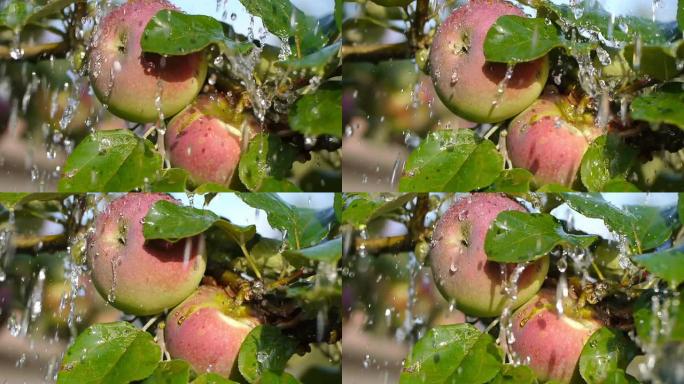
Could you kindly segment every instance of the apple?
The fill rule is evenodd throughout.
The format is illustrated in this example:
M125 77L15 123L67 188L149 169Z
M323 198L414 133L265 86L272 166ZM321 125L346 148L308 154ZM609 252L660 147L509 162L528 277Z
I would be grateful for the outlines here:
M484 243L487 232L492 223L500 212L509 210L526 211L519 203L501 194L485 193L475 193L458 199L438 221L433 236L432 248L429 256L435 283L448 302L454 301L456 307L467 315L485 317L492 317L500 315L509 297L502 291L504 283L501 274L501 264L487 260L487 256L484 249ZM548 255L526 266L519 278L517 300L512 304L512 308L517 308L537 293L545 279L549 266ZM509 272L515 268L511 263L508 267Z
M90 47L89 66L90 82L97 97L114 115L131 121L144 123L158 121L159 115L157 108L156 97L161 96L161 111L166 118L176 114L192 101L201 90L207 73L207 61L203 51L185 55L163 57L156 54L142 53L141 38L146 25L157 12L167 9L178 9L166 0L131 0L110 12L99 24Z
M515 339L510 348L523 359L529 357L529 365L540 381L555 380L561 383L581 383L578 367L579 358L582 350L589 337L604 325L595 318L592 310L587 308L577 308L574 300L568 297L563 301L564 315L558 315L556 308L556 292L546 288L512 315L512 332Z
M194 370L200 373L211 371L227 377L235 377L238 373L235 367L240 346L252 329L261 323L259 319L251 315L246 307L239 306L234 301L222 288L210 286L200 286L198 290L168 314L164 332L164 338L167 349L172 358L185 360L190 363Z
M89 234L87 250L87 259L92 272L92 280L99 293L114 307L133 315L153 315L174 307L194 292L203 277L206 266L206 255L204 251L204 237L198 236L172 243L158 240L146 241L143 234L143 221L150 207L158 201L164 200L176 203L174 199L164 194L130 193L111 202L104 211L96 217L94 230Z
M510 122L506 142L507 151L513 166L528 169L534 176L535 182L539 185L554 183L570 187L576 182L579 168L584 154L592 141L601 134L601 130L595 126L593 117L579 112L568 98L550 93L537 100L524 111Z
M502 95L498 94L499 86L507 73L507 65L502 63L492 63L485 60L483 44L489 28L500 16L507 15L525 16L523 12L512 4L502 0L472 0L455 10L439 27L432 43L429 58L429 70L438 95L444 104L454 113L467 120L480 123L489 123L502 121L514 116L530 105L541 93L548 77L549 67L547 56L529 62L520 63L515 66Z
M250 116L237 109L222 95L214 94L212 95L202 95L193 103L187 107L170 121L165 137L165 141L169 159L172 165L187 170L195 184L210 182L225 185L229 185L240 160L242 128L242 123L253 125L254 121Z

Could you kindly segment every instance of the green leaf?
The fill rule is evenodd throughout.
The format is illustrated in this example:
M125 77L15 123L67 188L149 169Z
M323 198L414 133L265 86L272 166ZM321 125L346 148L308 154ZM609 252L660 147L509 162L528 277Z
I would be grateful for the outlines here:
M640 120L648 122L652 124L659 124L663 123L676 125L684 130L684 108L681 107L684 102L684 94L680 84L674 84L662 88L651 93L638 96L631 104L631 117L636 120Z
M141 384L187 384L190 376L190 366L185 360L173 360L161 362L151 376L145 379Z
M205 183L200 185L195 188L193 192L198 194L213 193L228 192L232 192L232 190L224 185L216 183Z
M287 37L291 35L293 31L290 21L290 18L294 10L289 0L239 0L250 14L261 18L265 27L272 33L280 37Z
M525 365L516 366L504 365L503 369L499 373L491 382L491 384L537 384L536 376L530 367Z
M284 61L280 61L275 64L287 67L291 70L314 69L319 73L323 73L328 64L332 62L334 58L338 58L337 62L339 63L339 58L341 46L341 41L338 41L317 51L300 58L292 58Z
M485 240L485 250L488 260L499 262L518 263L537 260L547 254L557 246L586 248L598 239L598 236L568 234L558 220L549 214L541 213L531 213L515 211L502 211L497 217L488 230Z
M280 198L276 193L263 193L241 193L237 195L247 204L254 208L264 210L268 216L268 221L271 226L282 231L287 231L287 235L290 245L298 249L316 244L328 235L328 224L334 219L334 213L333 209L318 211L306 208L298 208L291 205Z
M521 168L515 168L508 170L504 170L499 176L486 190L491 191L510 193L522 193L530 191L530 186L534 177L528 170Z
M486 333L482 333L470 324L457 324L455 325L438 326L431 329L416 343L407 359L400 377L400 384L427 383L469 383L473 384L486 383L495 377L502 368L502 353L497 347L492 336Z
M634 210L627 209L621 210L603 199L601 195L593 193L587 194L582 194L564 193L562 196L568 205L576 211L588 217L599 219L603 220L606 226L612 231L625 236L630 243L631 248L640 253L644 250L652 248L660 244L665 232L670 231L666 224L658 223L659 219L664 221L664 218L654 216L653 210L632 209ZM659 231L656 233L649 233L656 230Z
M77 0L55 0L49 1L44 5L37 5L32 2L21 0L11 0L2 5L5 7L0 11L0 27L8 28L16 32L21 30L26 25L37 22L46 17L55 14Z
M29 202L34 201L62 200L69 196L68 194L58 193L0 193L0 205L10 209Z
M245 379L250 383L256 383L264 372L269 371L280 374L283 373L285 366L290 358L296 350L297 341L287 336L283 335L279 329L270 325L260 325L253 329L248 335L241 345L238 357L238 369Z
M662 302L661 297L657 298L660 302L659 311L667 311L667 318L669 321L667 325L662 324L664 316L656 316L654 312L653 301L654 292L650 291L641 295L634 304L633 311L634 324L638 338L645 343L652 343L653 330L662 330L664 325L670 330L666 335L659 331L656 335L656 343L660 344L675 341L681 342L684 341L684 303L681 298L684 297L684 289L680 289L678 293L679 298L675 299L669 296L665 300L669 301L669 306Z
M534 18L512 15L505 15L498 18L488 31L484 43L484 53L487 61L510 63L528 62L544 56L554 48L564 46L564 40L555 26L543 18Z
M211 44L217 44L221 49L223 53L247 53L254 46L250 43L232 41L227 37L222 24L212 17L203 15L189 15L175 10L161 10L149 21L144 30L141 40L142 51L166 55L185 55L203 50Z
M602 41L610 39L615 44L623 46L634 41L636 36L640 36L643 45L655 45L669 42L677 33L676 28L670 25L656 22L646 18L612 14L604 9L599 2L587 2L580 5L585 7L580 18L576 18L572 6L545 1L538 10L541 11L540 17L548 15L553 20L563 19L560 23L580 29L583 36L594 36Z
M618 179L614 179L606 183L603 187L603 192L640 192L641 190L631 183L624 180Z
M637 155L637 151L627 145L616 135L603 135L592 142L582 158L580 170L580 174L582 182L589 192L594 192L603 191L609 183L613 183L620 179L625 179Z
M289 116L289 124L292 129L308 136L314 136L326 134L337 137L341 137L342 106L341 105L342 93L340 89L320 89L312 94L304 95L298 100L290 111Z
M90 134L78 144L65 163L63 175L58 185L58 190L64 192L125 192L144 186L147 181L155 179L157 172L161 169L162 163L161 157L150 141L139 137L127 130L114 130L110 131L100 131Z
M625 209L636 217L636 229L642 250L654 249L667 242L672 234L672 230L663 216L659 208L651 206L626 206Z
M580 356L579 365L579 370L582 377L590 384L607 383L610 377L614 375L616 370L624 370L633 358L637 355L638 351L636 345L619 330L603 327L592 334L587 342L585 343Z
M233 224L210 211L176 204L165 200L156 201L148 211L143 226L143 233L146 239L162 239L168 241L177 241L181 239L194 236L204 232L213 225L217 225L239 244L243 244L250 240L256 233L256 227L252 225L244 227Z
M271 371L265 371L259 381L259 384L299 384L300 382L293 376L286 372L278 374Z
M271 177L265 177L261 182L260 187L255 191L260 192L302 192L302 190L296 185L290 181L285 179L278 179Z
M349 223L356 227L366 224L374 219L386 214L402 208L407 203L411 201L416 197L416 193L409 193L397 195L396 194L381 196L378 198L374 198L369 195L363 194L355 195L355 198L349 202L347 207L343 210L341 219L342 223Z
M162 175L150 185L149 190L152 192L178 192L185 191L189 177L188 171L180 168L170 168L163 171Z
M675 287L684 282L684 247L680 247L634 256L632 258L636 263L642 266L649 272L668 283L671 287Z
M238 384L237 382L227 379L218 374L214 373L204 373L191 382L191 384Z
M252 191L261 189L263 187L268 187L269 182L265 180L270 178L281 179L285 178L290 171L298 151L293 145L283 143L281 139L276 135L272 135L264 133L260 133L250 140L247 151L241 154L238 171L240 179L245 186Z
M312 247L299 249L300 250L288 250L283 252L283 256L290 260L293 265L297 266L309 264L300 262L300 260L325 262L333 264L338 262L342 255L342 238L340 237L335 238L335 239L323 242Z
M681 225L684 225L684 192L680 192L678 195L678 209L677 209L679 221Z
M334 193L334 204L333 206L336 220L340 223L344 221L342 220L344 208L344 202L342 193ZM682 217L682 213L684 208L684 203L681 193L679 198L680 204L680 217Z
M677 13L677 19L678 25L680 30L684 31L684 0L678 0Z
M116 323L98 324L91 326L78 336L72 345L68 348L61 365L57 380L57 384L79 383L125 383L146 378L156 370L161 358L161 350L149 333L145 332L126 322L114 322Z
M646 74L660 81L665 81L674 77L680 72L677 68L678 55L677 51L682 45L681 40L677 42L658 45L647 45L641 47L641 54L638 61L639 65L635 66L635 45L631 44L626 46L623 51L623 56L633 70L637 72Z
M406 192L423 192L430 191L435 192L468 191L479 189L488 186L496 180L503 169L503 158L491 141L478 139L472 130L440 130L429 135L407 159L406 166L399 184L399 190Z
M338 30L342 30L343 10L343 0L335 0L335 8L334 12L336 25ZM682 24L680 21L680 25Z

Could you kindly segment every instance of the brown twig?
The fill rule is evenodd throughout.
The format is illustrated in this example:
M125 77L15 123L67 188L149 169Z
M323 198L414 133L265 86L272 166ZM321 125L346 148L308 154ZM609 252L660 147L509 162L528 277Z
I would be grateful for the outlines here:
M313 272L308 272L303 269L298 269L292 273L268 284L267 291L270 291L282 287L284 287L301 278L310 276L314 274Z
M34 249L40 246L40 250L55 249L64 249L67 245L67 236L63 233L59 234L42 236L22 234L16 234L12 239L17 249L25 250Z
M429 6L429 0L417 0L416 10L414 17L413 24L411 25L410 36L411 45L414 50L425 48L425 41L424 30L425 24L428 20Z
M370 254L395 253L409 251L413 249L411 236L407 235L402 235L398 236L394 236L369 239L364 240L357 237L355 240L355 247L357 250L363 246L365 246L366 251Z
M31 59L43 56L52 55L58 57L66 54L70 48L68 42L62 41L63 42L38 44L21 44L20 47L23 51L22 59ZM0 46L0 59L7 60L13 59L10 53L13 48L6 46Z
M343 45L341 50L343 62L352 62L356 61L371 62L378 62L393 59L407 59L411 57L414 51L410 47L408 42L401 42L403 43L389 44L373 44L351 45Z
M409 232L411 235L411 240L414 245L417 241L425 240L425 218L429 210L429 194L419 194L417 197L415 206L412 213L411 219L408 226Z

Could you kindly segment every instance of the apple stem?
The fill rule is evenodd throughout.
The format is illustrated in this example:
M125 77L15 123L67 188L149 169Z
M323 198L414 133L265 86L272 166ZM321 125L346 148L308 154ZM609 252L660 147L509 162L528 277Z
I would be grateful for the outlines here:
M240 247L251 268L252 268L255 274L258 279L261 279L261 274L257 266L256 265L255 261L250 254L243 243L240 243Z
M149 319L148 321L142 328L143 331L147 331L148 328L157 320L159 316L158 315Z

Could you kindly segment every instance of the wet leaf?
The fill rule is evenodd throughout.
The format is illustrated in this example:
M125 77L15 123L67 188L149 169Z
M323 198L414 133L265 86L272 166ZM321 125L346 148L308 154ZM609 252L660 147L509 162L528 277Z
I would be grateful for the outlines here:
M247 151L241 154L241 158L239 164L238 173L241 181L250 191L259 190L263 187L268 187L269 182L266 179L272 178L277 180L285 178L291 170L294 161L297 154L297 149L289 143L283 143L281 139L276 135L272 135L264 133L260 133L250 140Z
M282 374L277 374L271 371L265 371L260 379L259 384L299 384L300 382L293 376L286 372L280 373Z
M496 345L492 336L486 333L482 333L470 324L457 324L453 325L437 326L431 329L416 343L406 361L400 377L400 384L427 383L470 383L474 384L487 383L496 376L502 367L502 352Z
M594 192L603 191L609 183L615 182L626 178L637 155L637 151L623 142L620 137L613 135L603 135L592 142L582 158L580 170L580 174L582 182L589 192Z
M290 127L294 130L308 136L315 136L325 134L337 137L341 137L342 129L341 123L342 119L342 107L341 105L342 93L340 89L320 89L315 92L301 97L290 111L289 118Z
M431 133L408 158L404 172L399 184L399 190L406 192L444 192L469 191L478 189L488 186L496 180L503 169L503 158L491 141L478 139L472 130L444 130Z
M204 232L213 225L217 225L239 244L243 244L250 240L256 233L256 227L252 225L244 227L233 224L210 211L176 204L172 202L162 200L156 202L149 210L144 219L143 232L146 240L159 239L170 241L177 241L181 239L194 236Z
M667 242L672 234L672 228L667 222L660 209L652 206L626 206L624 209L632 214L636 217L636 229L642 250L654 249Z
M653 330L658 330L662 329L662 318L655 315L653 311L653 299L654 293L650 291L639 296L634 305L633 310L634 324L638 338L645 343L651 343L653 335ZM667 326L671 327L671 331L667 335L657 332L657 343L661 343L673 341L684 341L684 303L681 298L684 297L684 289L679 289L679 299L669 298L665 300L671 300L667 307L669 323ZM665 310L662 302L662 298L658 298L661 310Z
M666 86L652 93L638 96L631 104L631 115L633 119L645 121L654 124L659 124L664 123L677 125L684 130L684 108L681 107L684 103L684 93L679 83Z
M503 369L499 373L491 382L491 384L537 384L536 376L529 366L523 365L518 366L504 365Z
M70 195L63 193L0 193L0 204L6 208L14 208L20 205L33 201L40 201L59 200L63 200Z
M684 192L680 192L678 195L678 213L679 221L681 225L684 225Z
M550 2L543 2L539 10L539 16L547 16L556 21L576 28L580 31L580 35L586 38L595 38L603 42L610 40L621 47L632 42L639 35L644 45L655 45L669 42L677 33L676 27L673 23L667 24L655 22L649 19L635 16L613 15L604 9L599 2L586 2L581 4L584 8L579 17L575 17L574 7L566 4L557 4Z
M265 177L261 182L261 184L256 191L259 192L302 192L300 188L296 185L290 181L285 179L278 179L271 177Z
M495 191L509 193L522 193L530 191L530 186L534 177L528 170L520 168L513 168L515 169L504 170L499 176L487 189L489 191Z
M678 0L677 13L677 20L679 28L684 31L684 1L680 0Z
M297 250L288 250L283 253L283 256L291 262L296 267L310 264L310 261L319 262L326 262L334 264L342 257L342 238L338 237L334 239L322 242L312 247L304 248Z
M180 168L170 168L163 171L162 175L153 183L150 185L149 190L152 192L178 192L186 190L189 177L188 172Z
M290 21L291 16L294 10L289 0L239 0L250 14L261 18L265 27L272 33L280 37L286 36L291 36L293 32L293 28Z
M635 344L620 331L612 328L603 327L592 334L584 346L581 353L579 363L579 369L581 376L585 379L588 384L600 384L614 381L608 380L615 375L621 375L616 370L622 370L621 374L625 375L624 370L630 362L638 353L638 349Z
M323 68L333 61L333 59L339 57L341 46L341 42L339 41L301 58L294 58L284 61L277 62L278 65L289 67L291 69Z
M670 229L664 222L664 218L659 213L654 215L654 211L637 209L632 210L626 209L622 210L603 199L600 194L581 194L563 193L563 197L565 201L571 208L585 216L603 220L607 227L611 230L625 236L629 242L631 248L638 252L656 247L661 244L661 240Z
M212 17L203 15L189 15L178 11L168 10L161 10L150 20L146 26L141 39L141 46L143 51L166 55L185 55L203 50L211 44L217 44L221 49L223 53L248 53L254 45L248 42L240 42L229 39L226 34L223 24Z
M488 230L485 240L485 250L488 260L499 262L514 263L519 263L537 260L547 254L557 246L587 248L599 238L592 235L576 235L567 233L559 221L549 214L541 213L531 213L515 211L502 211L497 217Z
M327 236L329 229L329 225L334 218L334 211L332 208L319 211L307 208L299 208L291 205L280 198L277 194L264 192L265 193L239 193L238 196L247 204L254 208L264 210L267 214L269 224L274 228L283 231L287 231L287 237L291 247L295 249L305 248L318 243Z
M144 379L154 372L161 359L161 350L149 333L145 332L126 322L116 322L104 324L96 324L88 328L76 338L75 342L68 348L61 365L57 380L58 384L79 383L126 383L132 381Z
M674 77L680 72L677 68L677 50L683 45L681 40L673 44L651 45L642 46L641 53L638 60L639 65L635 67L635 48L634 44L627 45L624 49L624 56L631 68L640 73L646 74L658 80L663 81L668 80Z
M355 194L353 199L349 202L347 207L343 210L341 218L343 223L353 224L356 228L386 214L402 208L407 203L411 201L416 197L416 193L408 193L406 194L381 196L375 199L372 195L366 194Z
M218 374L214 373L204 373L191 382L191 384L237 384L239 383L227 379Z
M147 181L156 179L157 172L161 169L162 161L160 154L154 149L154 145L149 141L137 136L128 130L114 130L110 131L100 131L90 134L80 142L66 160L63 175L58 184L58 190L64 192L124 192L143 187Z
M564 40L555 26L549 23L543 18L532 18L513 15L505 15L498 18L488 31L484 43L484 52L486 60L495 62L510 63L528 62L542 57L554 48L565 46Z
M253 329L248 335L241 345L238 357L238 368L243 377L250 383L256 383L264 373L268 371L279 375L283 373L285 366L290 358L295 352L297 344L295 340L282 334L278 328L268 325L260 325Z
M11 0L3 4L3 8L0 12L0 28L4 27L16 31L20 30L26 25L37 22L46 17L55 14L77 0L53 0L48 2L44 5L37 5L32 2L21 0Z
M215 183L204 183L196 187L193 192L199 194L212 193L229 192L233 192L230 188L224 185Z
M635 256L632 256L632 260L643 267L649 272L668 283L671 287L675 287L684 282L684 247L678 247Z
M141 384L187 384L190 376L190 366L185 360L173 360L169 361L164 361L159 364L151 376L144 380Z

